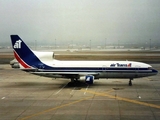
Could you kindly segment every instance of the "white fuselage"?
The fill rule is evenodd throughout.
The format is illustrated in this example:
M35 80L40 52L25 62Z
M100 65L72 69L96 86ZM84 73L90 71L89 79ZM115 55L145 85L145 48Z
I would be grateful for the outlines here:
M54 69L46 70L41 70L41 73L44 72L42 75L44 76L53 77L57 77L57 75L70 74L76 74L76 73L80 76L90 75L94 75L95 77L95 79L104 78L136 78L148 76L155 75L156 73L152 71L152 66L149 65L144 63L139 62L127 61L64 61L55 60L51 61L41 61L46 63L45 64L52 67ZM52 75L49 73L53 73ZM36 73L38 74L37 71ZM62 77L61 75L60 77ZM45 73L47 74L44 74Z

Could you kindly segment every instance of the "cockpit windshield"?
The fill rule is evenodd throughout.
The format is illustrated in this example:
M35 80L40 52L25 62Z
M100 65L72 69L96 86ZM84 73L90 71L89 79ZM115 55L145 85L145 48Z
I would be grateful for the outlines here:
M151 70L152 68L153 67L148 67L148 70Z

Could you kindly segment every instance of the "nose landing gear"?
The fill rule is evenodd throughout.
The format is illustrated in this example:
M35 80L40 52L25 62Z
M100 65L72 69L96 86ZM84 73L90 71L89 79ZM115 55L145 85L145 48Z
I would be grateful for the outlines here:
M129 81L129 86L132 86L132 79L133 81L132 77Z

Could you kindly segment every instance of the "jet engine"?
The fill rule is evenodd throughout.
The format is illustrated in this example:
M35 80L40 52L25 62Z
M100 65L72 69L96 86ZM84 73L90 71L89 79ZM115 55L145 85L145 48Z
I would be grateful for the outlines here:
M50 52L36 51L32 51L38 58L45 61L46 60L53 60L54 58L54 52Z
M93 84L94 80L94 76L92 75L88 75L80 77L80 80L86 80L84 81L88 84Z
M17 60L16 59L12 59L14 60L10 61L10 64L12 68L19 68L19 64Z

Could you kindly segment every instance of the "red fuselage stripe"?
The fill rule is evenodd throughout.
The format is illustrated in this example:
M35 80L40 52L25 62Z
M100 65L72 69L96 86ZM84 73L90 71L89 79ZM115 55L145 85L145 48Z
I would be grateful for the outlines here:
M24 62L14 50L14 55L18 62L25 68L32 68Z

